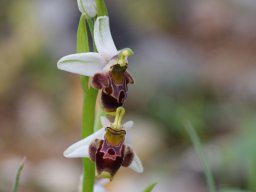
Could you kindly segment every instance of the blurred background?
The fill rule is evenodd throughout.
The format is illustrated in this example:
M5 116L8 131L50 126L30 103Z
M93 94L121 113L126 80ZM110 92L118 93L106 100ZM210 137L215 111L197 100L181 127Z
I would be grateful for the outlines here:
M129 59L129 68L136 81L135 85L129 87L129 98L126 103L127 112L126 120L134 120L135 125L131 133L134 148L141 158L145 169L144 174L137 174L126 168L122 168L111 183L106 185L108 191L115 192L141 191L154 181L158 182L155 192L208 192L203 172L189 137L183 126L184 121L191 121L204 145L207 159L217 184L218 189L231 188L256 191L256 21L256 0L250 0L130 0L106 0L109 10L112 34L118 49L130 46L136 54ZM81 171L81 159L65 159L62 154L65 149L80 138L82 94L78 75L57 70L56 63L60 57L75 52L76 30L80 14L75 0L0 0L0 155L0 192L10 191L19 162L25 156L27 160L21 177L20 192L77 192Z

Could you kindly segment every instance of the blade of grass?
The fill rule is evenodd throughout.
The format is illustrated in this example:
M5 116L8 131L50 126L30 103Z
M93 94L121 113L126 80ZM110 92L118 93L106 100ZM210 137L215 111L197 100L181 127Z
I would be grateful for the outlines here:
M151 192L157 184L157 182L155 182L150 185L145 189L144 190L143 192Z
M20 163L20 164L17 170L16 174L15 181L12 187L12 192L17 192L18 187L21 173L24 166L24 164L26 160L25 156Z
M213 176L209 167L206 159L205 156L202 145L197 134L195 130L189 121L185 125L186 130L190 137L193 143L196 153L203 168L204 173L206 178L207 185L210 192L216 192L216 188Z

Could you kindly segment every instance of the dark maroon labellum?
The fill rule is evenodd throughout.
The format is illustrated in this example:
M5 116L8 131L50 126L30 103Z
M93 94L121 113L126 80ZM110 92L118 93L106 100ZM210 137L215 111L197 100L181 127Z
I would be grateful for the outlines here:
M109 173L110 177L111 180L121 166L128 167L131 163L133 159L133 152L131 148L122 143L118 145L112 145L108 144L106 140L100 140L96 139L90 146L89 148L89 152L91 160L93 160L96 164L97 173L100 175L104 172L105 172Z
M118 66L120 65L114 65L112 71L105 73L98 73L93 76L92 81L92 85L93 87L98 89L102 89L101 98L102 104L106 111L112 112L116 110L116 108L117 108L123 105L125 100L127 97L128 90L128 86L127 86L129 83L133 85L134 81L130 74L126 71L126 66L124 69L120 67Z

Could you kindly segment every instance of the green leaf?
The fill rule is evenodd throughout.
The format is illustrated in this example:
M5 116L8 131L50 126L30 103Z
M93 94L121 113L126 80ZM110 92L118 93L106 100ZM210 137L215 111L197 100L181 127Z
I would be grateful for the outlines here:
M24 157L20 163L20 164L17 170L16 174L15 181L12 188L12 192L17 192L18 187L21 173L24 166L24 165L26 158Z
M93 44L93 51L96 52L97 52L97 51L94 39L94 28L95 18L89 18L88 17L87 22L90 32Z
M108 15L108 11L106 7L105 2L104 0L96 0L97 14L99 16L107 16Z
M155 182L153 183L146 188L145 188L143 192L151 192L157 184L157 182Z
M209 167L206 159L205 156L202 145L197 134L195 130L189 121L185 125L186 130L188 133L192 141L196 152L201 164L202 164L203 169L206 179L209 191L210 192L216 192L215 182L214 181L213 176Z

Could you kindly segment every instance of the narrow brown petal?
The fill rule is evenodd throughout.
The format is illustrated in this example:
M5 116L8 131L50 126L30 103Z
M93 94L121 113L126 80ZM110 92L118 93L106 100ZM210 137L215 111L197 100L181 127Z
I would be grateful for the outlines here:
M89 155L91 160L94 161L95 161L96 157L96 153L98 148L99 148L100 144L100 140L99 139L95 139L89 146Z
M91 81L93 87L97 89L103 89L109 86L109 80L107 75L102 73L98 73L94 75L92 79L92 83Z
M132 163L134 157L134 153L131 147L127 146L125 146L124 159L122 165L122 166L127 167Z
M126 71L124 75L125 75L127 82L127 83L134 84L134 80L128 71Z

